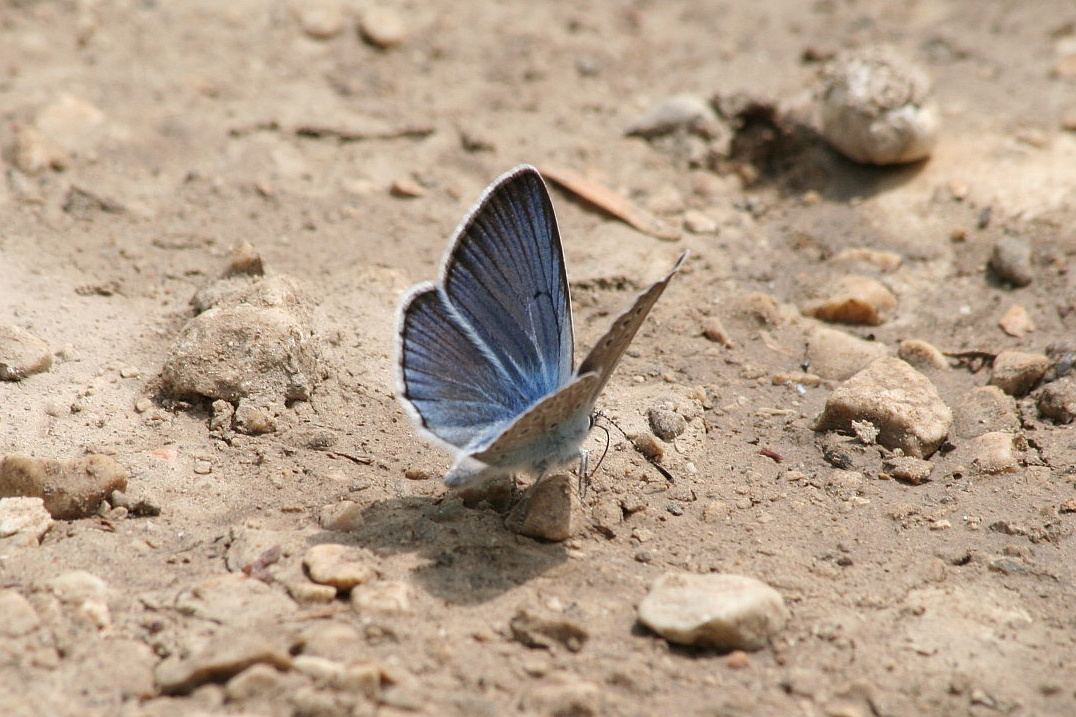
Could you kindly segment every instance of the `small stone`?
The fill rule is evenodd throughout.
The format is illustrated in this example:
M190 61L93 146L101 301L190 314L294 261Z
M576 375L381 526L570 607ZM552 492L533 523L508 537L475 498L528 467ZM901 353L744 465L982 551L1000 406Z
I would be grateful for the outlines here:
M1062 501L1059 507L1059 513L1065 514L1076 513L1076 498L1069 498Z
M558 473L543 478L529 488L512 509L504 522L509 530L529 537L558 542L566 540L576 534L582 525L581 507L578 495L573 487L574 479L570 474Z
M929 461L908 456L893 456L886 458L883 462L883 468L890 477L913 485L919 485L929 477L933 469L933 464Z
M40 622L38 614L28 600L17 591L13 589L0 589L0 636L10 638L22 636L34 630Z
M1035 330L1035 325L1026 308L1020 305L1014 305L1007 310L999 320L998 325L1006 334L1017 338L1021 338L1027 334Z
M772 379L773 385L778 386L811 387L816 387L822 384L822 378L817 374L800 371L790 371L775 373Z
M540 717L596 717L605 713L602 689L597 685L574 676L564 675L540 683L524 694L521 706L530 714Z
M735 346L734 342L728 334L720 320L716 317L708 317L703 321L702 334L706 339L720 344L726 348L731 348Z
M715 112L709 103L703 98L693 94L679 94L661 100L629 125L625 134L650 139L681 130L696 132L708 137L713 137L719 135L721 124Z
M828 260L833 265L853 267L857 265L864 265L878 269L885 272L893 272L902 265L902 256L894 252L876 250L866 247L851 247L843 250Z
M1009 236L1000 240L994 245L992 254L989 261L989 267L1000 280L1018 287L1023 287L1029 285L1034 277L1032 266L1032 248L1030 242L1025 238Z
M744 320L756 326L776 326L782 323L782 317L781 308L774 298L762 292L758 291L735 297L731 303L730 308L734 317L739 320Z
M683 220L685 228L693 234L714 234L718 233L719 227L718 223L715 219L703 212L694 209L690 209L684 212Z
M996 386L987 385L974 388L963 395L962 400L955 406L953 432L957 437L972 438L991 431L1001 431L1016 432L1020 426L1020 418L1015 400Z
M115 490L127 490L127 471L108 456L93 454L65 463L57 461L10 455L0 461L0 497L22 496L43 498L45 508L54 519L75 519L93 515L101 503Z
M992 373L989 383L1000 388L1009 395L1019 397L1028 393L1042 378L1051 365L1050 359L1045 354L1007 350L998 354L993 362Z
M291 658L288 652L289 646L277 636L271 639L249 630L227 630L216 635L206 645L184 658L177 653L159 663L155 670L156 684L162 693L174 695L187 694L200 685L212 682L224 682L255 664L264 664L285 671L291 667Z
M134 409L137 413L145 413L153 408L153 403L151 399L143 396L135 400Z
M300 26L307 35L315 39L324 40L334 37L343 31L345 19L342 4L337 0L301 0L292 6Z
M0 380L13 381L20 381L31 375L47 371L52 365L52 356L48 344L20 328L10 324L0 322Z
M844 276L825 291L825 298L808 303L802 313L827 322L876 326L884 323L896 307L897 303L895 295L879 281L873 278L858 276Z
M402 43L406 36L406 26L401 16L392 10L385 8L372 8L365 11L362 15L359 26L360 33L364 40L380 49L389 49Z
M933 370L948 370L950 366L944 354L933 345L925 341L917 339L906 339L899 344L897 354L899 358L905 361L918 370L922 371Z
M989 432L972 439L962 448L962 452L970 456L970 462L974 470L979 473L992 474L1015 471L1020 463L1014 444L1014 436L1008 433L1000 432Z
M276 414L279 409L275 410L272 405L272 401L255 398L241 398L236 406L232 423L236 431L249 435L262 435L275 432L277 428Z
M375 556L365 549L337 544L326 543L314 546L308 550L303 559L303 564L311 580L317 583L331 586L342 591L349 591L356 586L373 580L377 575Z
M1060 424L1070 424L1076 416L1076 377L1067 376L1047 384L1039 396L1037 404L1041 415Z
M54 520L45 508L43 499L39 497L0 497L0 544L7 546L37 546L46 532L52 527Z
M198 475L208 475L212 473L213 467L211 461L199 458L194 460L193 468L193 472Z
M365 639L353 625L337 622L310 623L302 635L303 647L303 654L317 656L347 663L355 659L356 655L361 654L367 646Z
M653 407L648 410L648 419L652 432L659 438L667 442L672 441L686 430L687 422L683 416L669 409L660 407Z
M723 650L758 650L765 646L773 635L782 630L790 615L779 593L761 581L745 576L729 574L710 574L666 573L655 581L639 606L639 619L646 626L666 639L679 644L708 646Z
M415 180L410 178L402 178L394 181L390 187L390 195L400 198L416 198L424 196L426 192L425 188Z
M931 97L931 87L927 71L888 48L868 48L842 54L828 64L824 71L821 98L821 116L822 134L835 149L854 161L871 164L885 165L921 161L929 156L936 142L939 119L937 107Z
M67 151L57 142L48 137L33 125L24 125L15 128L14 143L12 158L14 166L23 173L30 175L38 174L48 169L61 170L69 166L71 159Z
M323 585L305 580L296 580L285 583L285 588L290 596L299 603L330 603L336 598L337 592L335 587L328 585Z
M852 421L871 421L879 430L877 441L889 449L901 448L905 454L918 458L925 458L934 452L945 439L952 422L952 413L942 400L931 381L898 358L886 357L877 360L849 379L831 394L822 413L816 421L815 430L833 430L852 431Z
M703 521L709 523L717 523L725 521L728 517L729 513L729 505L724 501L718 500L714 500L707 503L703 510Z
M640 433L631 438L633 446L638 453L650 461L660 462L664 456L664 447L650 433Z
M806 359L812 372L823 378L835 380L846 380L869 365L875 360L889 355L889 350L884 344L865 340L840 330L816 325L807 338Z
M565 648L572 652L580 652L590 635L585 627L558 614L552 615L541 615L522 607L511 619L509 625L513 639L530 648L551 649L556 646Z
M283 704L291 694L303 684L301 677L293 673L285 673L268 664L255 663L228 680L223 693L229 702L258 699Z
M362 615L373 612L385 614L404 615L412 613L410 587L405 582L395 581L378 581L371 583L365 583L355 586L351 592L351 603L354 610Z
M725 666L731 669L745 669L751 666L751 660L749 655L745 651L739 650L732 650L724 659Z
M262 258L252 243L248 241L242 241L233 248L228 257L228 262L222 274L223 277L245 276L254 277L264 276L264 266Z

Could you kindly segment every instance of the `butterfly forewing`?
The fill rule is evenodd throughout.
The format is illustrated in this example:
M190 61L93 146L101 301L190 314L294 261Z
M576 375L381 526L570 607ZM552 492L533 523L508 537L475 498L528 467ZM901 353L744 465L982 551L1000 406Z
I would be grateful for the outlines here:
M445 263L443 285L450 302L481 342L483 348L501 367L514 386L535 401L563 386L571 377L573 345L569 295L559 234L549 194L538 171L525 165L512 171L493 184L460 228Z
M411 407L422 426L441 440L460 448L473 444L499 432L532 403L477 346L476 340L448 305L443 293L435 286L426 285L410 295L403 305L400 329L399 373L402 399Z
M655 283L638 297L631 308L616 319L611 327L594 346L577 369L577 375L581 376L588 373L597 373L601 379L595 384L593 402L607 382L624 352L630 344L648 314L664 291L672 277L680 268L687 254L683 253L670 272L661 280Z

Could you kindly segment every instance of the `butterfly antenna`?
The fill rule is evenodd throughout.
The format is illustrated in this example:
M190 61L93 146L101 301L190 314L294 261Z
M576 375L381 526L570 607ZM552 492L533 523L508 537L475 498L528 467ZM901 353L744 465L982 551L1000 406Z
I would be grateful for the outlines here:
M645 458L651 466L670 482L674 482L674 477L669 471L658 463L656 459L640 450L630 436L614 421L609 417L600 411L595 413L596 417L603 418L616 428L633 446L637 452ZM608 429L606 433L608 438Z

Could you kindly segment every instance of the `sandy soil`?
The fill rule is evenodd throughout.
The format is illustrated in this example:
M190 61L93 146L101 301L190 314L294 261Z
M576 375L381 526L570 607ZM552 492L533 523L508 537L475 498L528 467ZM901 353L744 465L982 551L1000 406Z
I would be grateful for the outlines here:
M129 471L128 495L160 507L159 516L102 515L54 524L37 547L0 546L0 585L24 596L38 617L31 629L0 637L0 712L9 715L351 714L868 715L1076 714L1076 555L1073 544L1076 433L1039 416L1035 392L1015 402L1018 463L996 473L972 470L971 437L953 434L920 486L880 478L884 450L843 438L854 475L834 472L812 423L837 381L798 391L771 378L800 369L812 325L796 311L826 282L854 272L877 277L899 301L885 324L841 328L895 350L902 339L922 339L947 352L1041 351L1076 337L1076 134L1064 129L1076 108L1076 8L1062 0L1026 3L748 2L416 3L348 4L320 1L299 14L285 2L20 2L0 5L0 318L48 341L56 359L50 371L0 385L0 452L64 460L104 452ZM419 441L394 397L391 362L396 303L410 284L433 277L452 230L491 178L521 162L573 167L677 224L688 209L710 216L717 230L660 242L555 189L581 350L687 247L693 256L652 313L602 398L602 408L628 432L646 431L648 409L667 401L689 417L686 432L665 447L671 485L619 440L594 479L583 512L623 519L554 544L509 533L493 508L443 500L447 456ZM684 133L649 141L623 133L653 102L677 93L767 98L790 117L811 118L821 55L889 42L930 69L941 111L941 138L929 162L898 169L860 168L817 146L772 158L757 181L706 160L706 141ZM309 401L290 401L273 433L251 436L211 425L210 401L178 402L161 394L160 373L196 292L216 280L237 242L252 242L272 274L296 278L310 304L325 374ZM670 569L757 576L783 593L793 618L769 647L746 658L671 646L636 623L636 608L652 580ZM316 668L255 670L178 695L161 694L161 663L225 648L253 633L283 642L281 662L303 653L376 668L367 692L313 677ZM319 542L364 547L380 582L399 588L404 602L382 611L296 601L284 587ZM522 608L584 627L583 649L526 647L508 626ZM67 95L82 109L56 120L54 166L32 167L16 157L18 136ZM1032 242L1034 281L1018 290L991 279L986 268L994 243L1009 235ZM956 361L928 376L956 414L991 371ZM78 569L103 579L98 602L65 599L53 579ZM898 269L850 268L832 258L855 246L899 254ZM1012 305L1025 307L1035 328L1017 339L997 326ZM365 12L369 34L402 32L399 44L379 48L355 29ZM716 316L735 343L727 348L702 336Z

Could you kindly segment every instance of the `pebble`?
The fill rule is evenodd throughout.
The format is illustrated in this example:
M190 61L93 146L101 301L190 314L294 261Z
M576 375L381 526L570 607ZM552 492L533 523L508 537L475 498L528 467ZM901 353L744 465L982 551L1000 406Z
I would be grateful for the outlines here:
M92 154L104 138L107 127L105 115L94 105L71 95L61 95L40 109L32 124L23 128L17 133L14 155L15 164L21 171L32 174L51 168L59 170L70 166L75 156Z
M694 234L714 234L718 233L719 227L717 220L705 213L698 210L690 209L684 212L683 219L684 225L687 230Z
M45 508L43 499L39 497L0 497L0 544L6 546L37 546L46 532L52 527L54 520Z
M395 197L402 198L416 198L424 196L426 192L425 188L415 180L410 178L402 178L394 181L390 187L390 194Z
M351 592L351 604L353 609L360 614L365 614L373 612L385 614L404 615L412 613L410 588L406 583L399 581L378 581L356 585Z
M237 276L258 277L264 276L264 263L262 257L253 244L248 241L240 241L229 253L227 264L222 273L222 277L233 277Z
M359 31L364 40L370 44L382 49L388 49L400 45L405 39L407 32L407 28L401 16L394 11L387 8L371 8L362 13L359 25Z
M231 426L237 431L247 435L262 435L276 432L278 426L276 418L283 406L273 407L273 400L268 400L261 397L247 397L238 399L232 418Z
M974 388L964 394L961 401L955 406L953 432L957 436L963 438L972 438L991 431L1003 431L1016 432L1020 427L1020 419L1015 399L996 386L987 385Z
M973 468L977 473L986 474L993 474L1015 471L1019 464L1019 457L1014 444L1014 434L1002 432L988 432L970 440L961 449L961 453L967 456Z
M52 365L53 357L47 343L18 327L10 324L0 322L0 380L19 381L29 376L49 370Z
M302 634L303 648L303 654L317 656L343 662L349 662L368 648L365 639L353 625L339 622L317 622L309 625Z
M915 339L905 339L899 344L897 353L898 357L911 365L918 370L922 371L931 370L946 370L950 368L948 361L942 352L935 346L923 340Z
M1076 377L1067 376L1048 384L1039 395L1037 405L1041 415L1060 424L1070 424L1076 416Z
M780 593L755 578L732 574L714 574L666 573L655 581L639 606L639 619L643 624L669 641L680 644L708 646L723 650L758 650L765 646L773 635L782 630L790 616Z
M34 630L40 622L39 616L29 601L14 589L0 589L0 636L9 638L22 636Z
M659 407L651 407L648 411L648 419L651 430L659 438L667 442L672 441L686 430L687 422L683 416L670 409Z
M337 36L343 31L345 22L342 4L337 0L303 0L292 5L301 29L313 39L324 40Z
M1032 245L1026 238L1009 236L999 240L994 246L988 265L1000 280L1018 287L1023 287L1029 285L1034 277L1032 266Z
M268 276L237 292L228 279L223 281L231 288L218 294L204 294L196 300L199 305L211 302L212 306L189 321L181 330L166 359L161 375L163 392L176 397L199 396L236 402L243 398L253 396L272 401L307 400L321 377L319 343L313 330L309 310L290 279Z
M538 717L595 717L605 713L605 708L602 689L597 684L583 680L573 675L564 674L538 684L523 695L521 706L523 710Z
M758 291L736 296L729 307L737 318L744 319L758 326L779 326L782 322L782 315L781 308L775 299L767 294Z
M993 363L991 376L989 383L1000 388L1009 395L1019 397L1027 394L1043 377L1051 365L1050 359L1044 354L1011 350L1005 350L998 354Z
M668 97L659 101L628 126L625 134L650 139L681 130L696 132L709 137L718 136L721 125L717 115L707 100L697 95L685 93Z
M896 307L897 303L896 297L884 284L873 278L858 276L845 276L838 280L825 291L826 296L822 299L808 303L803 310L804 314L828 322L875 326L884 323Z
M933 464L929 461L908 456L890 456L883 461L883 471L892 478L914 485L922 484L931 474L933 470Z
M889 350L884 344L865 340L840 330L822 326L816 326L807 337L806 358L812 372L825 379L846 380L869 365L875 360L889 355Z
M927 71L888 48L877 47L843 53L827 65L823 74L821 98L821 133L838 152L857 162L880 165L898 164L923 160L929 156L936 142L940 114L931 96L931 87Z
M149 397L142 396L135 400L134 405L134 410L138 413L145 413L153 408L153 402Z
M172 695L188 694L198 686L211 682L223 682L256 664L265 664L280 670L288 670L292 662L287 639L278 634L271 638L250 630L226 630L216 635L206 644L186 657L181 657L182 652L178 652L160 662L154 672L156 684L162 693Z
M526 608L520 608L508 623L513 639L530 648L552 649L559 646L573 652L580 652L589 638L589 632L584 626L559 614L540 614Z
M329 585L323 585L305 580L293 580L285 583L285 588L290 596L299 603L331 603L336 597L337 589Z
M1007 310L998 321L999 327L1007 334L1017 338L1021 338L1027 334L1035 330L1036 326L1026 308L1021 305L1014 305Z
M505 520L506 527L513 532L533 538L557 542L564 541L576 534L582 528L582 510L578 495L573 487L574 477L566 473L557 473L543 478L527 489L521 498L514 506Z
M0 460L0 496L8 497L17 496L42 498L45 508L53 518L67 520L87 517L94 514L101 503L115 490L125 491L127 486L127 471L110 457L96 453L67 462L10 455Z
M851 247L843 250L828 260L830 264L845 266L866 265L885 272L893 272L901 266L903 259L899 253L877 250L866 247Z
M377 578L376 557L367 550L355 547L331 543L312 546L303 558L303 565L311 580L317 583L331 586L341 591L350 591L356 586Z
M703 321L702 330L702 334L706 339L720 344L726 348L731 348L735 346L735 343L728 334L719 318L715 317L708 317Z
M822 412L815 423L815 430L832 430L851 431L853 421L869 421L878 428L877 442L890 449L901 448L907 456L926 458L936 450L945 439L953 420L951 411L941 398L930 380L898 358L886 357L875 361L868 367L849 379L830 395Z

